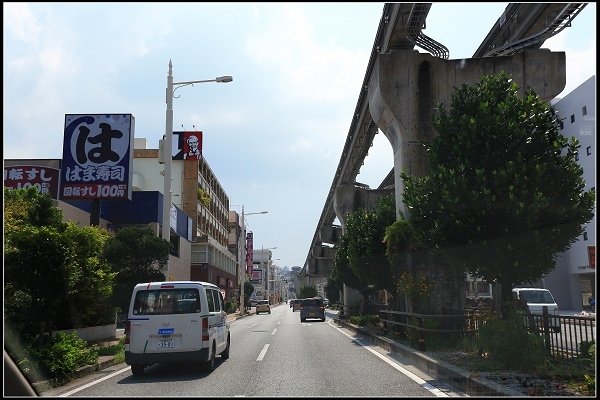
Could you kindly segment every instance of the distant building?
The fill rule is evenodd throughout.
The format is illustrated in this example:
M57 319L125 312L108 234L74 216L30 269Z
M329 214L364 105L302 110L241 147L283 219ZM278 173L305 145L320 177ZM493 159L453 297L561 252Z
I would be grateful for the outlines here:
M190 274L176 279L199 280L214 283L226 292L226 300L238 298L238 255L230 251L230 228L229 197L203 156L196 159L172 159L172 201L191 217L191 259L189 267ZM134 184L146 190L153 189L164 190L163 165L159 159L159 149L146 149L146 138L135 139L134 160Z
M595 261L596 239L596 210L592 220L586 224L584 232L572 246L558 257L555 269L543 279L543 286L551 291L555 298L560 309L580 311L587 306L589 297L596 298L596 274ZM568 138L573 137L577 138L581 145L578 155L578 162L583 168L583 173L586 184L584 191L595 187L596 177L596 156L595 152L596 136L595 104L596 94L596 83L594 75L553 105L563 120L561 134Z

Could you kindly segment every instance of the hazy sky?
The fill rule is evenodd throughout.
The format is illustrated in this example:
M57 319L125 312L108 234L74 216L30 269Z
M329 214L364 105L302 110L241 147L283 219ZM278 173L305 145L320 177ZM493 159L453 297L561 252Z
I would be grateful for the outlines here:
M277 247L272 254L279 266L303 266L340 158L385 3L18 3L4 2L3 127L4 158L61 159L65 114L131 113L135 118L135 138L147 138L149 148L156 148L165 128L165 93L168 64L172 59L174 81L207 80L223 75L233 75L233 83L205 83L178 89L174 101L174 130L203 130L203 155L228 195L233 209L249 213L267 210L268 214L247 216L248 229L254 232L255 249ZM423 33L448 47L451 59L471 58L508 3L433 3ZM566 52L567 81L563 96L596 73L596 3L589 3L568 28L544 43L543 47ZM376 138L357 180L375 188L394 166L389 141L380 133Z

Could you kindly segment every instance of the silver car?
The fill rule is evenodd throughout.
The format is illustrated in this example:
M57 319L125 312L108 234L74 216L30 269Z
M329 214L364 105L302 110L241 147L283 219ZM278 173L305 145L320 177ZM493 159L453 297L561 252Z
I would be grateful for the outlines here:
M257 301L256 310L256 314L258 314L262 312L268 312L269 314L271 313L269 301L267 300L259 300Z

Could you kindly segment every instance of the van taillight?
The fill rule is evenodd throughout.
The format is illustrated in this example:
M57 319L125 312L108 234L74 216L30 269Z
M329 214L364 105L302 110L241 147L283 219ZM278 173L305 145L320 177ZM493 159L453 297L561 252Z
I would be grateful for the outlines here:
M203 316L201 326L202 324L202 341L208 341L209 339L209 333L208 318Z
M130 344L130 337L131 321L127 320L125 326L124 332L125 336L125 340L124 344Z

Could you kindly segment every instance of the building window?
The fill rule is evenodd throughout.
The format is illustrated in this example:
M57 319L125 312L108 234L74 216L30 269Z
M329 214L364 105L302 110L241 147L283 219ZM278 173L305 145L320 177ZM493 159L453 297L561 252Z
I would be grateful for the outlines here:
M578 161L579 159L578 152L575 152L575 160Z
M587 146L586 149L587 154L588 156L591 155L591 146Z
M575 117L573 113L570 118L571 118L571 123L574 123L575 121Z
M564 128L564 124L562 120L560 122L560 129L563 130Z
M586 106L583 106L582 109L582 114L583 116L587 115L587 110Z
M588 236L587 232L583 232L583 237L584 241L587 241L588 240Z

